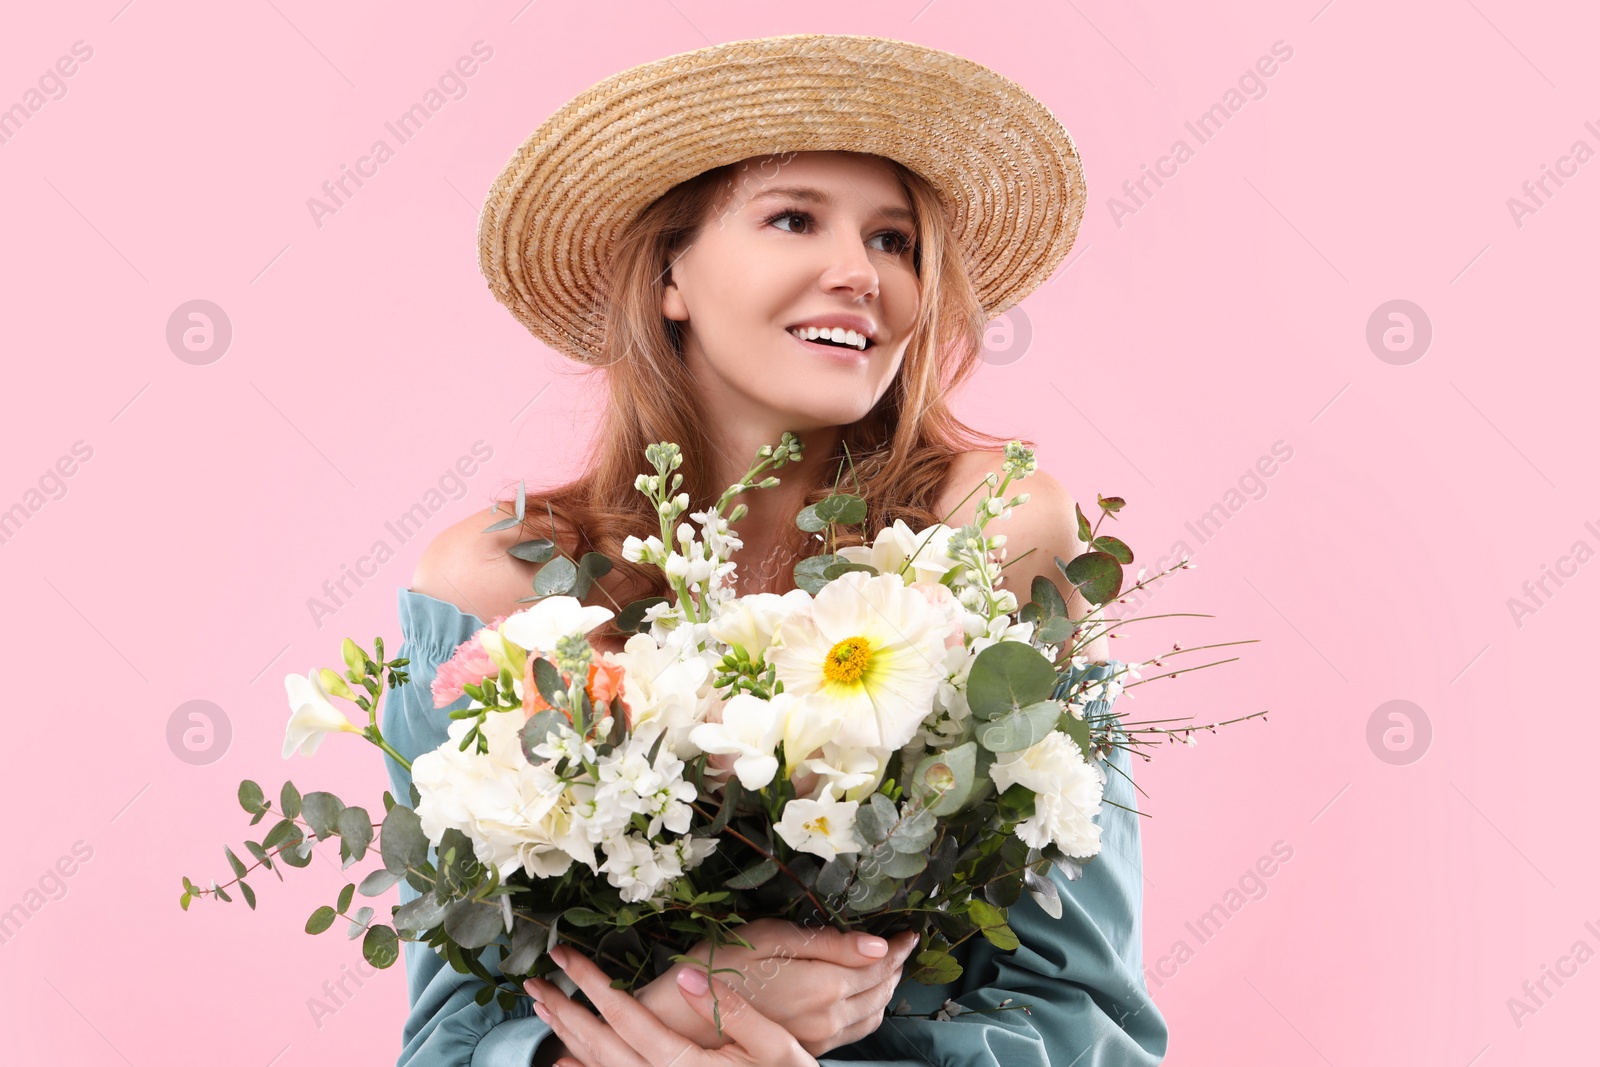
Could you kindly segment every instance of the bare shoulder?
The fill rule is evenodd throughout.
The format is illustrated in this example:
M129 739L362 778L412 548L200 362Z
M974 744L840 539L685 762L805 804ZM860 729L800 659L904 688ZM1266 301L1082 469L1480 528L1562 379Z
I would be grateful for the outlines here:
M1061 480L1040 466L1024 480L1012 482L1006 492L1007 497L1028 493L1029 500L1006 516L993 518L986 527L986 533L1006 535L1002 588L1011 590L1022 604L1029 601L1035 576L1048 577L1066 598L1069 616L1080 619L1091 606L1066 580L1055 563L1056 557L1067 563L1088 547L1078 536L1075 499ZM978 505L987 492L975 492L969 500L956 505L991 472L1003 479L1004 451L978 450L959 454L952 462L940 507L941 515L954 513L947 522L951 527L976 522ZM1099 637L1084 650L1092 661L1106 658L1106 638Z
M446 601L487 621L528 607L515 601L532 593L530 582L538 567L507 554L513 545L536 536L525 527L514 526L493 532L486 528L513 514L511 502L501 502L496 513L480 508L441 532L425 547L412 576L411 590ZM572 550L558 529L557 542L564 552Z

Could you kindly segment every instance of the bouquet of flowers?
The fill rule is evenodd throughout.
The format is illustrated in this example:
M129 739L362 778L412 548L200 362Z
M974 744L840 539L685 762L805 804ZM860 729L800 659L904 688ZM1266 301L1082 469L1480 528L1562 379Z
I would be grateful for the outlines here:
M384 796L381 820L331 794L283 785L275 804L251 781L237 795L253 824L273 819L262 840L245 842L253 865L224 850L236 880L203 887L183 878L182 907L201 895L256 903L247 875L308 864L314 843L336 837L346 868L375 851L382 864L311 915L305 929L319 934L343 916L374 967L392 966L400 939L425 942L509 1011L526 978L555 971L548 950L564 939L587 952L630 991L689 956L691 945L741 943L739 924L767 916L888 935L912 927L924 936L911 978L942 985L962 973L952 948L977 935L1005 951L1019 946L1006 912L1026 892L1050 915L1062 914L1050 863L1075 874L1101 850L1098 824L1111 749L1148 746L1195 728L1117 720L1109 708L1146 664L1088 661L1073 650L1128 620L1107 617L1134 556L1126 544L1075 516L1087 551L1056 566L1094 609L1074 621L1055 582L1037 577L1025 605L1000 583L1005 536L984 534L988 522L1029 500L1006 491L1036 469L1032 451L1011 442L1000 475L986 478L975 524L913 531L900 521L865 543L802 560L791 593L734 596L735 495L778 483L762 472L800 458L800 441L788 433L709 509L688 515L676 444L651 445L636 487L656 505L660 534L625 540L626 559L661 567L674 595L637 601L615 615L628 638L621 653L597 652L585 636L614 612L581 601L611 562L596 552L572 561L545 538L521 543L513 552L541 564L532 605L479 630L439 669L432 692L439 709L470 695L470 706L450 713L449 742L409 762L382 738L377 709L384 690L407 682L406 661L343 642L344 675L328 668L286 678L291 710L283 754L314 753L327 733L358 733L412 773L410 797ZM866 519L863 499L837 491L798 515L799 526L822 537ZM380 923L353 896L379 896L403 881L416 894ZM1124 506L1122 499L1099 497L1101 523ZM355 725L334 700L355 703L367 723ZM521 523L526 499L520 486L513 519Z

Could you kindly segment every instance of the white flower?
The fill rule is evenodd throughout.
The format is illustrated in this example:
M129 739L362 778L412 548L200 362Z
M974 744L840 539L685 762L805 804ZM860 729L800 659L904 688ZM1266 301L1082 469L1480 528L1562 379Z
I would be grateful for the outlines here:
M656 849L650 842L636 835L629 835L605 841L602 846L608 859L599 867L600 872L605 873L610 884L618 888L623 902L636 902L650 897L673 876L662 869Z
M522 868L537 876L560 875L577 859L594 869L593 847L566 783L555 775L552 762L531 765L521 751L520 731L525 719L517 712L497 712L486 715L482 728L489 752L480 755L471 744L464 753L458 747L471 721L458 719L449 726L447 743L416 758L411 771L421 799L416 810L424 833L437 846L447 828L459 829L472 840L478 860L495 865L503 879Z
M821 755L805 760L801 765L802 771L818 776L818 782L809 799L821 800L832 799L862 800L877 789L887 765L888 753L874 750L842 748L830 742L823 747Z
M837 553L852 562L867 563L873 566L882 574L897 574L908 558L913 558L901 579L906 585L914 581L938 582L941 576L960 562L949 554L949 542L954 530L942 524L935 524L921 531L914 531L902 520L897 519L892 527L881 527L871 546L847 546L839 549Z
M794 697L787 693L777 694L771 702L746 693L737 693L722 706L722 721L701 723L690 732L690 740L703 752L721 754L738 754L732 768L745 789L758 790L769 784L778 772L778 762L774 752L783 735L783 714Z
M828 583L809 605L790 615L781 625L767 656L786 692L839 707L843 723L836 741L846 747L896 749L907 743L930 711L944 673L946 638L953 631L949 615L893 574L870 575L862 571L851 571Z
M1097 855L1101 847L1101 827L1092 820L1100 812L1106 775L1097 763L1086 762L1077 743L1061 731L1053 731L1027 750L999 754L988 772L1001 793L1015 783L1035 793L1035 814L1015 827L1017 836L1032 847L1041 848L1052 840L1070 857L1085 858Z
M743 648L753 663L758 663L767 650L777 629L786 617L810 602L811 596L803 590L797 589L784 594L760 593L746 595L726 602L708 624L708 632L716 641Z
M860 846L853 832L857 802L827 798L819 800L793 799L785 804L782 817L773 829L793 848L831 861L838 853L857 852Z
M584 635L613 617L613 611L596 605L583 606L577 598L569 596L550 596L506 618L498 629L499 635L526 651L553 654L559 640L570 635Z
M307 756L314 755L325 735L331 732L362 732L332 705L329 695L321 684L318 670L314 668L304 676L290 674L284 679L292 714L287 725L282 755L287 760L297 749Z
M692 655L685 658L675 648L659 644L650 634L640 633L628 637L622 652L602 654L607 660L624 667L623 693L630 712L631 735L648 747L663 731L667 736L662 746L685 758L697 754L689 741L690 731L704 718L701 709L706 691L710 690L711 665L704 657Z
M596 804L613 799L624 811L647 815L650 820L647 832L650 837L657 835L663 826L674 833L681 834L688 832L692 814L690 803L697 795L695 785L682 779L684 763L664 746L658 751L653 766L648 760L648 746L642 745L637 737L629 735L622 747L598 763L599 784L595 791Z

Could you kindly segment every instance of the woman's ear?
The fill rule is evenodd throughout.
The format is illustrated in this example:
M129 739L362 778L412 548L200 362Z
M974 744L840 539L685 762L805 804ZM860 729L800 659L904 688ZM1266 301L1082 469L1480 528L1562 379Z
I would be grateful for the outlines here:
M666 273L662 291L661 312L663 316L669 319L682 322L688 319L688 310L679 289L674 281L669 267Z

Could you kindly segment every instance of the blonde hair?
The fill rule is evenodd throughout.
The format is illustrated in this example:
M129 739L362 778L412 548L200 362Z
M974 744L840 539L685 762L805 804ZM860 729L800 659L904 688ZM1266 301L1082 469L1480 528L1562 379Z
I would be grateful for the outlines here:
M570 482L527 495L524 524L531 536L550 537L578 557L590 550L610 557L628 601L671 593L659 569L622 560L623 538L659 533L659 519L647 498L634 487L636 476L648 472L646 444L676 441L685 452L680 492L688 492L692 511L704 510L728 487L710 484L710 469L694 461L711 453L695 384L681 357L679 326L660 312L667 268L707 223L743 162L711 169L674 187L641 212L619 238L607 280L605 358L598 366L573 365L579 374L603 373L608 397L586 465ZM776 474L787 481L803 470L815 479L804 503L816 503L838 488L864 498L868 512L863 526L836 530L835 545L861 545L869 532L902 520L917 530L946 518L933 512L953 457L969 450L1002 448L1007 440L973 430L953 415L946 398L978 369L986 315L975 294L960 246L952 239L947 212L931 185L894 160L872 156L892 166L916 214L914 265L922 286L919 314L897 374L879 402L861 419L843 428L839 447L831 456L806 455L799 466L787 465ZM778 546L778 592L794 588L793 565L824 548L792 523ZM618 632L610 622L593 636L615 636ZM560 531L549 530L552 513Z

